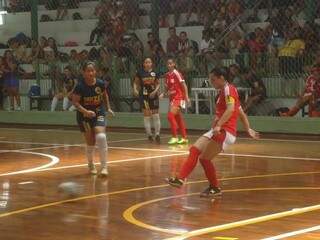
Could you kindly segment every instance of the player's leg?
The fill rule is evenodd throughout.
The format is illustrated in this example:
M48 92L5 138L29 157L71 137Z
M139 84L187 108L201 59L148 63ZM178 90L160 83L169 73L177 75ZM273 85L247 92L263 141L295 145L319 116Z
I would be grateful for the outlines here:
M70 103L68 98L69 97L65 96L63 98L63 111L67 111L69 107L69 103Z
M186 129L185 122L183 118L183 115L181 109L184 109L185 107L185 101L179 101L179 110L175 116L176 117L176 121L179 127L180 131L180 133L182 137L183 138L179 139L178 144L187 144L188 142Z
M211 140L207 137L201 136L189 150L189 155L185 162L183 164L178 175L174 178L170 178L166 181L171 185L175 187L181 187L186 179L188 177L195 167L201 154L207 147Z
M12 111L14 110L14 97L13 92L11 87L9 87L8 86L7 91L9 98L9 110Z
M101 172L99 173L103 176L107 176L108 175L107 164L107 156L108 150L107 139L106 135L105 126L95 126L94 130L95 134L95 141L98 149L101 167Z
M86 142L86 154L88 165L89 170L90 174L95 175L97 174L97 171L94 162L95 143L95 134L94 129L91 128L89 123L85 121L84 121L80 124L79 124L81 132L83 132L84 137Z
M152 115L152 120L155 131L155 138L156 142L160 144L161 139L160 141L161 122L159 112L159 100L157 97L156 99L152 99L149 104L150 104L151 111Z
M156 109L152 110L152 117L153 123L155 130L155 138L156 142L160 144L161 141L160 136L161 126L161 122L159 113L159 109Z
M142 96L140 100L140 102L144 117L144 125L147 136L149 141L152 142L153 140L153 138L151 128L151 117L152 115L150 107L148 98Z
M170 105L170 107L167 118L170 125L172 137L169 141L168 144L170 145L177 144L179 139L178 140L177 134L178 122L177 124L176 116L179 112L180 111L179 107L174 104L174 102L173 101Z
M54 112L56 109L59 99L59 94L55 94L52 100L51 107L51 112Z
M305 104L306 104L312 99L312 95L308 94L310 95L305 95L300 97L297 101L295 105L295 106L292 107L288 112L284 113L280 113L280 116L284 117L288 117L295 116Z
M209 197L220 196L221 194L221 189L219 188L219 184L217 176L216 169L212 161L216 156L230 145L234 143L236 138L231 134L223 130L222 130L220 134L213 136L212 137L210 142L203 151L199 157L200 160L199 160L204 170L206 176L209 182L209 187L204 190L201 194L200 196L203 197Z

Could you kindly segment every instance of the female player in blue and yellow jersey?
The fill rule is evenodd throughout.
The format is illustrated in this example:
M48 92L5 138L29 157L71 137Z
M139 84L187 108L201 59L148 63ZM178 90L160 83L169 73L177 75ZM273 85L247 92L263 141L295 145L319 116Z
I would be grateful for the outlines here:
M137 72L134 81L134 95L139 98L140 102L144 115L144 124L149 141L153 141L153 138L151 128L151 117L152 119L155 130L155 139L157 143L160 143L160 130L161 126L159 112L159 94L160 84L158 75L153 69L153 63L151 58L146 58L143 63L143 68Z
M106 109L113 117L114 113L111 109L108 96L106 92L104 82L96 78L96 70L94 62L86 62L83 67L83 80L77 84L73 92L72 101L77 110L77 121L81 132L83 132L86 142L86 152L90 174L97 174L93 159L95 145L97 145L100 157L101 169L101 176L108 176L107 163L107 142L105 126Z

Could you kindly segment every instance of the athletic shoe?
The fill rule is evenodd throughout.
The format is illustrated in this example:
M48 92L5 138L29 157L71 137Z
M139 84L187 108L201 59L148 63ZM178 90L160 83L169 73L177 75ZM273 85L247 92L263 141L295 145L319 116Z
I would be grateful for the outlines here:
M21 107L17 107L16 110L17 111L22 111Z
M88 164L89 172L90 174L95 175L97 174L97 170L94 164Z
M100 176L105 177L109 176L108 175L108 171L106 167L103 167L100 172Z
M155 140L159 145L161 142L160 135L156 135Z
M217 187L215 187L209 186L208 188L203 191L200 195L200 197L207 198L221 196L222 194L221 189Z
M168 144L171 145L177 144L179 139L177 138L172 137L169 141Z
M153 140L153 136L149 135L151 136L148 136L148 138L149 142L153 142L154 138Z
M183 180L179 179L176 177L172 177L170 178L166 178L165 181L170 185L177 188L181 188L183 186L184 182Z
M189 142L189 140L185 138L182 138L178 140L177 144L188 144Z
M288 113L286 112L279 112L279 116L282 117L289 117Z

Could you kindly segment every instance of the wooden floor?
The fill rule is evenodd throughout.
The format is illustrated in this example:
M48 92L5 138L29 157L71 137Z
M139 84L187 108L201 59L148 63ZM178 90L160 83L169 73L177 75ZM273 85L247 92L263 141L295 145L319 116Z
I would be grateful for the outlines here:
M44 130L10 129L1 128L0 133L0 240L7 240L79 240L110 239L114 240L171 239L215 239L219 240L282 239L320 239L320 141L267 139L256 141L240 138L234 146L215 160L219 173L223 190L222 198L214 200L199 198L199 194L207 185L202 169L198 166L183 189L174 189L164 184L164 178L177 172L186 156L188 147L169 147L165 144L159 145L147 143L143 134L133 133L108 133L110 149L109 158L110 177L106 178L88 176L84 155L82 137L77 131L65 130ZM80 195L71 198L59 190L58 186L65 182L74 182L80 184L82 191ZM168 136L164 136L162 140L167 141Z

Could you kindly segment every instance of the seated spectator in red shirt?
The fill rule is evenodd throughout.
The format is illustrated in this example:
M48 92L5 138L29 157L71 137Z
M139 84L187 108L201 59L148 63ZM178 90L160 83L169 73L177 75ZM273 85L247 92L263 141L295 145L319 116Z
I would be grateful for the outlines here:
M311 117L315 116L319 117L320 116L319 112L320 112L319 106L320 102L320 66L319 64L314 66L311 70L311 75L307 77L304 91L299 97L295 105L288 112L284 112L280 113L280 116L285 117L291 117L296 115L300 110L300 109L309 104L309 116Z
M167 54L173 57L175 57L178 52L179 45L180 39L176 33L176 31L175 27L170 27L169 30L169 37L167 41Z

